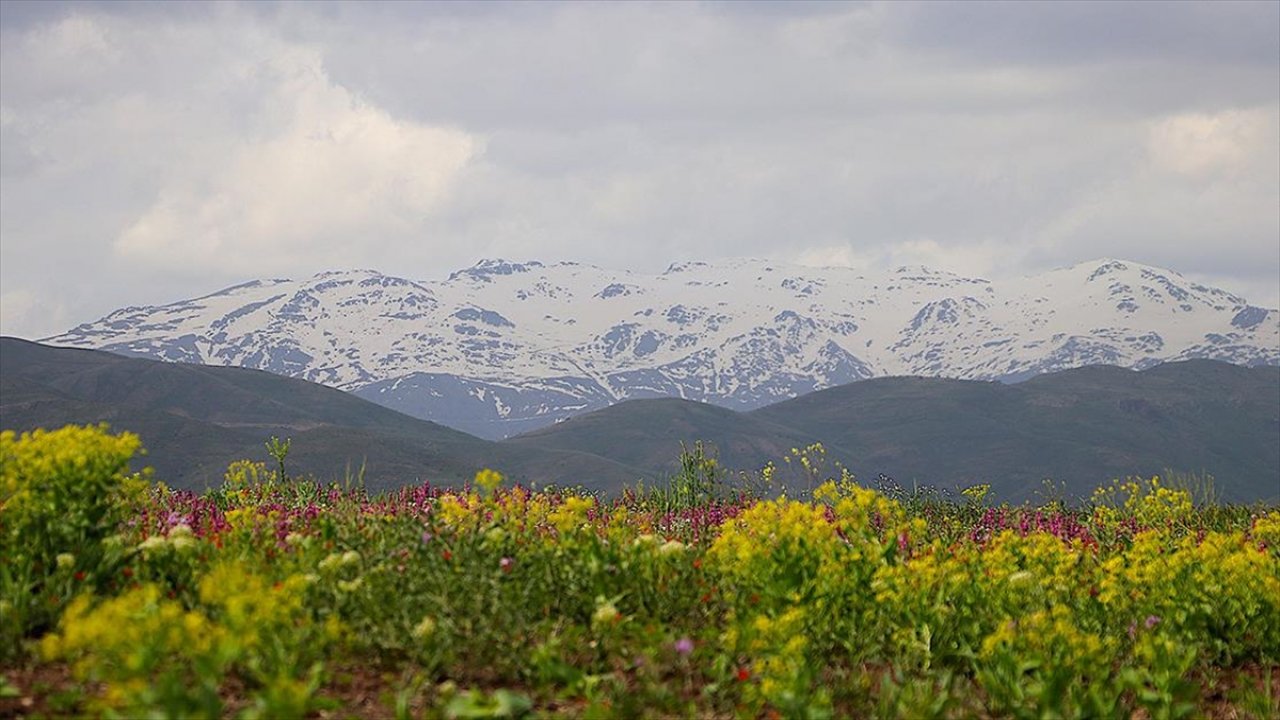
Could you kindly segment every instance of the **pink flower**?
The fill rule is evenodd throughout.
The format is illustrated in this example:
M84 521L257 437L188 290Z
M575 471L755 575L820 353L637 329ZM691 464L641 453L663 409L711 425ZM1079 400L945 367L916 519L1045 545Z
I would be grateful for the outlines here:
M510 572L514 564L514 560L509 557L504 557L500 559L499 564L500 567L503 572Z
M689 655L694 650L694 644L692 640L686 637L682 637L674 643L674 648L677 653L683 656Z

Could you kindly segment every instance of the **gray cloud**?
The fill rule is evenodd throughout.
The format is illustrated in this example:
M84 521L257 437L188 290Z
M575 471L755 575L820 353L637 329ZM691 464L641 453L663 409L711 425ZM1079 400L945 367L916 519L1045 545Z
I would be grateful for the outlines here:
M494 4L5 4L0 15L0 295L2 332L40 337L125 304L170 301L258 275L302 275L341 265L430 278L485 256L580 260L655 270L674 260L749 255L872 266L918 262L987 275L1029 272L1100 256L1119 256L1175 269L1275 306L1280 297L1280 6L1267 3Z

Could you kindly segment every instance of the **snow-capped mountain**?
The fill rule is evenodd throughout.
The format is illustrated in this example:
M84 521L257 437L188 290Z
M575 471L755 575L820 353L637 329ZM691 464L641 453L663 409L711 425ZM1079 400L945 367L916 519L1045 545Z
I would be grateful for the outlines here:
M1191 282L1175 272L1123 261L1099 260L999 284L913 266L882 274L747 259L675 264L658 276L570 263L483 261L442 281L416 281L365 270L326 272L304 280L258 280L169 305L125 308L44 342L130 353L175 361L252 367L338 387L403 412L491 438L516 434L624 399L675 395L743 410L861 378L904 374L1007 381L1090 363L1142 368L1172 359L1211 358L1242 364L1280 364L1280 311L1252 306L1237 295Z

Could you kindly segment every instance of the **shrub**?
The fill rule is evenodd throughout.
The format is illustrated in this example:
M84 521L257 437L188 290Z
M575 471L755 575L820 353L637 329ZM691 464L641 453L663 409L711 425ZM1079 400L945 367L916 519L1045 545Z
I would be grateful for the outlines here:
M128 463L140 446L138 436L128 433L111 435L105 425L94 427L67 427L53 431L38 430L18 436L10 430L0 435L0 656L12 651L20 637L51 626L73 594L98 587L120 565L126 554L117 534L135 502L141 501L148 483L144 474L129 474Z

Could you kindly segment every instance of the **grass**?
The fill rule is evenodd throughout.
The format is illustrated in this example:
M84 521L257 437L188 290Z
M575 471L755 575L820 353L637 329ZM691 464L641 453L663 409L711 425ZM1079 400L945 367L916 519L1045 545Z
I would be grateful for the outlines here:
M612 500L567 488L531 492L484 471L465 489L421 485L373 495L358 480L330 487L287 476L279 443L275 468L246 461L231 466L222 487L199 495L125 474L137 441L93 427L1 437L0 601L5 617L0 714L240 717L996 717L1273 717L1280 701L1280 511L1276 507L1210 504L1187 489L1203 480L1129 480L1101 489L1088 504L1067 505L1048 488L1039 504L992 505L981 487L955 496L926 489L864 488L824 461L818 448L797 449L780 467L743 485L695 445L681 457L681 471L662 487L633 489Z

